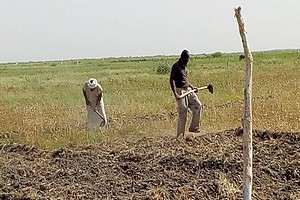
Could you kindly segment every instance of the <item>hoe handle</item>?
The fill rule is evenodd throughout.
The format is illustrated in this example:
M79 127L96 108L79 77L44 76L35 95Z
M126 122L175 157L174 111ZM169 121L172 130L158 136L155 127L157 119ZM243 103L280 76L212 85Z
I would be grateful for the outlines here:
M94 109L94 112L101 118L103 119L101 120L105 120L103 116L102 115L98 110Z
M210 83L209 85L201 87L196 89L190 90L187 92L181 95L180 94L180 99L183 98L189 94L193 92L196 92L198 89L198 91L206 89L208 89L210 93L213 93L213 87Z

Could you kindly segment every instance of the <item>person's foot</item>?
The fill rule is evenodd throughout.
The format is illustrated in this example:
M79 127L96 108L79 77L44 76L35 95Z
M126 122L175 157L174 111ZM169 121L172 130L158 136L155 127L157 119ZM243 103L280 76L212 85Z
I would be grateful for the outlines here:
M200 133L200 131L199 127L194 127L196 128L189 128L189 132L198 133Z

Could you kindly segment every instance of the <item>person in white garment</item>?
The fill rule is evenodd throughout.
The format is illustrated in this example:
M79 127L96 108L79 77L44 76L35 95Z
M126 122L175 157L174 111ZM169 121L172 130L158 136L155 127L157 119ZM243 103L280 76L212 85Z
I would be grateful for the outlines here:
M87 118L87 125L88 129L95 129L100 127L107 126L108 123L104 107L103 94L103 90L101 86L95 78L90 78L89 80L84 83L83 88L82 87L84 97L86 102Z

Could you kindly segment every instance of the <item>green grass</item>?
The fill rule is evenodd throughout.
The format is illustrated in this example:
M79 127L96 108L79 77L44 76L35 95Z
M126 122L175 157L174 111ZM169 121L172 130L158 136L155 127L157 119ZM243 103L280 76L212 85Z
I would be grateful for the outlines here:
M157 73L158 66L170 66L178 59L175 57L150 57L114 58L87 60L81 60L78 64L73 60L61 62L56 61L20 63L16 65L12 64L0 64L1 89L0 106L1 115L0 122L0 133L14 133L15 137L6 140L34 145L46 148L54 148L64 146L97 143L106 140L123 139L168 134L175 135L177 118L168 114L176 112L176 104L169 86L169 74ZM295 51L272 51L268 52L253 52L253 128L292 131L300 131L300 63L299 54ZM189 79L192 84L198 86L203 86L209 83L214 85L215 93L212 95L206 91L200 91L198 95L205 108L202 116L201 127L205 132L219 131L240 126L243 115L243 94L245 74L245 60L239 61L238 54L218 54L218 56L206 55L193 55L189 64ZM107 114L112 122L109 128L91 132L85 131L86 112L81 88L84 82L91 77L96 77L104 88L104 98Z

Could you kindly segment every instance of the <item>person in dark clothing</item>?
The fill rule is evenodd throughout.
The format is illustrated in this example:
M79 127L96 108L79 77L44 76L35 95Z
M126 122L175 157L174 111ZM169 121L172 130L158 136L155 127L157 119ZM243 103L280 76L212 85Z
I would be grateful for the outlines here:
M190 108L192 112L192 120L188 131L192 132L199 133L200 131L199 127L202 107L201 103L198 98L196 94L193 92L186 96L180 99L180 95L190 90L196 89L196 93L198 89L189 83L188 78L188 71L187 66L190 56L188 50L183 50L179 59L172 67L170 77L170 85L173 93L177 102L178 119L177 132L177 137L185 134L185 127L186 125L188 108Z

